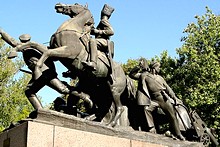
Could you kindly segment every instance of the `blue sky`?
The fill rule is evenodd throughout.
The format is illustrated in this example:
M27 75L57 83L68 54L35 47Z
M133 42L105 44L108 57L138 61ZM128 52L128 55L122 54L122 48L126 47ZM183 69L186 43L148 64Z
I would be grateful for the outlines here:
M101 10L104 4L108 4L115 8L115 10L110 19L110 21L114 29L115 33L111 40L115 41L115 55L114 60L120 63L124 63L129 59L136 59L140 57L151 58L156 55L160 55L161 51L167 50L170 56L176 57L176 48L181 47L180 37L184 36L183 31L189 23L196 21L194 17L196 15L203 15L206 11L205 7L207 6L212 10L214 14L220 14L220 1L214 0L138 0L134 1L116 0L80 0L76 1L68 0L21 0L17 1L13 0L5 0L1 2L0 17L0 27L16 39L22 34L27 33L32 36L32 40L40 43L44 43L49 41L52 34L54 33L61 23L68 19L68 17L61 14L56 13L54 8L55 4L59 2L67 4L71 4L75 3L84 4L88 3L90 11L91 11L94 17L96 25L98 24ZM37 93L42 97L44 104L52 102L60 94L48 88L45 87ZM61 77L63 72L67 70L60 63L56 63L57 67L57 71L61 80L66 80Z

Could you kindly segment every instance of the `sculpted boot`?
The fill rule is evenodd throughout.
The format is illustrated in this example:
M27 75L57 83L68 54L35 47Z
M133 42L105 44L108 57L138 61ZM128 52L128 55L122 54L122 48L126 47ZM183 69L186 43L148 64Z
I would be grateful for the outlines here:
M86 61L82 61L82 64L86 67L87 67L93 71L97 70L96 69L96 63L91 61L87 62Z
M37 95L32 95L29 97L28 98L30 102L34 108L35 109L37 110L43 108L41 103L37 97L35 96Z
M185 141L185 138L180 134L181 135L177 135L177 139L184 141Z
M28 117L33 119L37 117L38 111L37 113L38 110L43 108L41 103L38 98L37 98L35 94L33 94L29 97L28 98L30 102L34 108L36 110L32 111L29 115L30 116Z
M83 61L82 62L83 65L90 68L93 72L94 71L96 70L97 62L97 45L95 39L91 39L89 43L90 43L90 57L91 55L90 60L89 62Z

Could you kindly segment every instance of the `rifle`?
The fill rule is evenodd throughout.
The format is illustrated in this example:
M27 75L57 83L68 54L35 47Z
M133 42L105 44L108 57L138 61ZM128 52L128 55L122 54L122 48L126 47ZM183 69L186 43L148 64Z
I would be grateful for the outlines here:
M20 71L28 74L33 74L31 73L33 72L29 71L23 69L19 69Z

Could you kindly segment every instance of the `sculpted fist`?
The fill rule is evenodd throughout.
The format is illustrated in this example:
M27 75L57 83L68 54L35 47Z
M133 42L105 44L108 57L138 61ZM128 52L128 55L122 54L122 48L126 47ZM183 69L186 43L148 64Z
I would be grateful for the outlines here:
M91 34L94 35L99 33L99 30L94 28L94 29L91 30Z

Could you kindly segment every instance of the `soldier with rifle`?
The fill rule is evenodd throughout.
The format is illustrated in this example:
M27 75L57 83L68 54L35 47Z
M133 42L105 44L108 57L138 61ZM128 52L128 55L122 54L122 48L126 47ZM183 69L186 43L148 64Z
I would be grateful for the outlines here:
M179 103L179 99L178 99L173 91L166 82L159 74L160 70L160 63L155 61L153 61L150 65L150 69L151 69L150 73L145 76L145 82L150 94L151 100L153 102L158 105L150 105L146 112L146 115L148 120L152 120L149 124L149 125L153 130L154 128L154 124L152 115L152 111L156 109L158 107L160 107L169 119L170 127L172 129L171 131L174 135L174 136L180 140L185 140L180 131L180 130L177 118L175 114L175 112L174 108L169 99L173 99L175 104Z
M39 58L41 57L42 53L35 49L31 47L28 47L23 49L19 49L19 44L20 46L23 42L24 43L30 42L31 36L27 34L24 34L19 37L20 42L18 41L17 41L8 34L1 29L0 28L0 33L3 40L5 40L8 44L17 49L18 50L12 50L9 55L8 57L9 59L13 58L17 56L17 51L18 51L22 52L23 58L25 62L28 67L32 72L28 72L28 73L32 73L32 78L29 82L25 91L25 94L28 99L32 105L36 110L39 109L43 108L41 103L38 98L36 94L38 91L46 85L62 94L70 94L80 98L89 103L90 106L94 105L93 104L88 95L84 93L76 91L66 83L63 82L58 79L56 71L55 66L52 60L48 59L43 65L40 69L42 73L42 75L36 75L35 72L35 66ZM41 46L40 44L37 45Z

